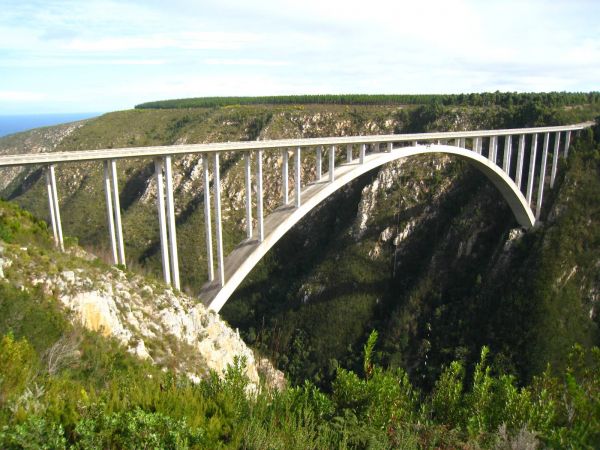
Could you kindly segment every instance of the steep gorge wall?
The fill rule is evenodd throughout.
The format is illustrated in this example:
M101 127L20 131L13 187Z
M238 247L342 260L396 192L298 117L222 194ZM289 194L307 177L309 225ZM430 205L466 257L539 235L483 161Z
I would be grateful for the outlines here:
M530 287L526 267L537 267L539 255L531 256L536 232L521 236L506 204L485 178L465 164L445 157L428 156L395 162L360 178L324 203L285 237L253 272L222 311L225 318L240 329L243 338L269 356L297 382L307 377L326 383L339 365L359 368L363 341L373 327L382 331L380 359L389 364L403 366L426 385L437 374L444 363L457 358L469 362L477 358L481 344L491 344L497 362L509 370L527 376L539 369L543 357L536 359L535 352L541 348L539 334L551 325L540 325L545 308L536 309L523 298ZM496 128L513 125L499 109L448 109L436 112L385 107L238 107L190 110L130 111L110 114L89 123L62 139L57 149L94 148L179 143L455 129ZM161 277L152 162L139 160L118 162L125 238L130 266ZM184 156L173 161L179 249L183 286L192 293L206 280L201 168L199 156ZM100 253L106 252L107 239L100 164L61 167L57 174L65 231ZM236 154L222 156L222 192L226 251L244 237L243 172ZM43 217L47 208L39 170L21 174L2 192ZM267 211L280 203L279 153L266 152L264 162ZM304 151L302 181L314 178L313 156ZM578 268L593 294L596 284L592 275ZM592 313L588 321L592 330L597 315ZM569 338L554 353L564 351ZM577 274L570 282L582 281Z
M505 202L487 179L467 165L447 158L422 157L389 165L355 183L309 217L273 249L272 254L250 276L221 313L243 331L244 338L270 355L296 383L307 377L326 383L339 365L360 370L362 345L372 328L381 331L380 359L387 364L402 366L426 388L444 365L457 358L469 364L477 359L482 344L491 346L495 365L526 380L543 370L548 360L557 367L565 364L572 344L594 345L598 343L597 293L600 280L596 255L599 229L593 219L600 206L595 198L600 192L597 161L593 157L592 144L583 142L575 144L570 163L562 166L562 176L554 191L548 191L541 226L526 233L520 230ZM298 255L289 263L289 254Z

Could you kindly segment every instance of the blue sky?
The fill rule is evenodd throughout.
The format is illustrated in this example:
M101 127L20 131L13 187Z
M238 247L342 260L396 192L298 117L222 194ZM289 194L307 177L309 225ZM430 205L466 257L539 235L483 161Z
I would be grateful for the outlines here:
M201 96L324 93L449 93L494 91L600 90L600 0L493 1L459 0L455 1L311 0L294 1L168 0L111 1L103 0L0 0L0 114L106 111L131 108L137 103L161 99Z

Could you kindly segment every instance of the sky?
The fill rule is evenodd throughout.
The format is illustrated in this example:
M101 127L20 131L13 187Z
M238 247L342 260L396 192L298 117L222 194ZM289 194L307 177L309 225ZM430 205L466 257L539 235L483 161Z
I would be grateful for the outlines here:
M495 0L301 0L116 0L0 0L0 115L44 113L99 112L129 109L145 101L203 96L366 93L379 94L426 93L457 93L495 91L591 91L600 89L600 0L499 1Z

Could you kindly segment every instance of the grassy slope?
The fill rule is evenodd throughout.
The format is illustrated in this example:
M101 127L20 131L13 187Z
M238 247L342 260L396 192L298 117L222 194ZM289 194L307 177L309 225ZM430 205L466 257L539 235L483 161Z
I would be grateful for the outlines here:
M337 365L355 366L360 363L357 352L371 327L383 328L383 359L401 365L431 380L444 362L456 357L475 361L485 332L495 336L495 351L508 365L526 366L531 359L516 361L524 345L502 344L502 339L511 337L510 329L501 320L502 307L491 317L472 305L486 304L497 305L494 289L471 285L488 278L498 252L514 222L501 200L478 175L459 166L450 171L460 178L435 206L441 215L421 225L394 269L392 246L384 246L382 256L374 261L365 256L386 226L399 226L395 206L401 197L407 197L411 188L399 182L382 198L363 240L356 242L348 236L362 187L371 181L374 174L367 175L330 202L338 208L323 208L296 230L257 268L224 313L249 339L271 352L297 381L312 375L316 380L330 379ZM64 140L59 150L216 141L384 132L465 128L488 128L574 121L573 109L550 112L534 108L508 110L498 107L401 109L394 107L350 106L272 106L257 105L173 110L137 110L112 113L91 121ZM124 161L119 163L119 180L129 263L160 277L156 213L153 202L138 201L153 170L150 162ZM99 245L106 254L106 234L99 163L59 168L59 187L65 231L87 245ZM198 179L190 191L177 193L178 237L183 285L194 291L206 280L201 191ZM231 249L243 235L241 224L242 209L234 210L236 193L242 189L242 167L226 154L223 166L226 189L224 204L226 249ZM39 172L30 173L25 182L25 189L7 189L11 197L43 218L46 208L44 187ZM423 208L431 198L441 195L439 178L428 169L432 160L425 159L408 167L428 189L423 198L409 207ZM478 232L475 256L455 261L459 232ZM266 189L273 193L279 189L275 157L266 160ZM303 306L304 291L312 286L327 288ZM176 171L188 177L187 161L177 160ZM301 254L303 259L291 266L288 254ZM305 174L310 177L311 155L304 159ZM590 114L590 110L576 110L577 115ZM528 311L521 311L521 320L526 321ZM306 236L321 236L317 241L307 240ZM507 332L490 331L493 325Z

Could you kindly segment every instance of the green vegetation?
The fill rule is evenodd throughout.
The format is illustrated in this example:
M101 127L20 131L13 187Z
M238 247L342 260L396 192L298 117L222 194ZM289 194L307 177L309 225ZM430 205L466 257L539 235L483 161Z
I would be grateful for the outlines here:
M352 237L352 226L362 189L374 180L368 176L330 200L330 206L318 210L278 243L221 311L224 317L240 330L247 341L277 362L295 384L308 378L324 388L331 384L338 367L361 369L357 354L372 327L381 331L381 357L387 366L406 368L413 382L428 392L440 375L440 368L458 359L471 369L477 361L480 347L490 346L490 358L524 383L543 372L548 362L559 371L564 369L569 348L577 342L587 348L600 343L599 322L596 303L600 227L598 217L600 187L598 145L587 133L574 144L554 191L548 191L542 219L546 224L507 244L507 237L516 224L505 202L483 176L463 164L448 164L442 169L432 170L436 161L425 157L404 165L393 187L377 198L378 204L361 239ZM436 212L426 214L398 249L391 241L382 244L379 234L386 229L401 230L427 210ZM377 245L382 253L376 259L368 256ZM421 189L421 201L412 200ZM288 263L290 253L295 256L293 265Z
M443 371L431 394L426 395L414 387L402 369L386 370L372 361L376 335L372 334L365 349L364 375L338 368L330 395L310 383L276 392L265 389L256 394L249 394L241 363L229 369L222 379L215 374L197 384L170 372L165 373L124 353L114 342L61 321L57 328L55 318L61 314L56 310L38 317L37 325L51 332L43 344L36 348L30 344L31 331L11 329L2 315L0 346L0 447L8 449L49 448L111 449L116 448L163 448L167 449L262 448L316 449L333 448L407 448L456 447L510 448L539 443L552 448L594 448L600 444L600 384L597 375L600 370L600 352L597 348L588 353L574 347L566 372L557 377L547 371L528 387L517 387L514 377L494 371L487 361L488 350L484 347L472 377L467 378L462 363L454 362ZM1 304L19 302L34 310L52 299L42 299L39 293L27 295L2 283Z
M39 440L88 448L128 447L135 441L156 447L308 448L523 447L537 439L546 447L598 448L598 352L600 321L598 313L600 156L600 128L594 137L587 133L575 140L568 160L562 161L555 190L547 190L541 226L519 238L507 239L516 224L504 201L484 178L465 164L431 157L412 159L396 169L390 186L377 192L363 235L358 239L353 228L363 188L370 187L378 174L370 172L332 198L277 244L224 308L223 314L256 349L272 358L295 386L281 393L264 392L251 399L242 394L245 383L234 368L224 382L213 377L197 385L134 360L113 343L68 324L50 295L3 286L0 292L0 332L8 354L19 354L5 367L21 367L5 376L9 402L2 404L3 447ZM595 94L559 94L553 95L477 100L481 106L438 102L407 107L339 104L331 106L297 105L206 106L192 109L140 109L115 113L90 121L62 142L60 150L282 137L512 127L584 121L600 113ZM119 162L119 179L129 266L160 275L156 213L152 198L142 199L153 171L148 161ZM58 173L65 232L86 244L107 242L99 165L61 166ZM198 160L180 158L175 167L187 184L177 195L179 252L184 286L193 293L206 279L200 180L191 177ZM241 203L235 197L243 188L243 169L234 156L223 155L225 246L230 250L243 236ZM0 218L0 238L17 245L50 244L45 225L5 203ZM2 193L42 217L46 214L45 189L39 170L25 173ZM52 370L46 369L48 348L65 341L78 350ZM266 190L278 192L278 171L273 156L266 155ZM380 238L385 229L411 230L400 246ZM49 256L29 249L24 256ZM27 258L15 264L27 271ZM370 333L379 330L378 345ZM309 154L304 167L313 167Z
M136 105L135 109L166 109L220 107L234 105L307 105L311 104L330 105L420 105L435 104L449 106L493 106L510 107L533 103L540 104L545 107L569 106L600 103L600 92L580 93L555 92L543 93L526 93L498 92L448 95L433 94L373 95L363 94L328 95L295 95L251 97L204 97L155 101Z

